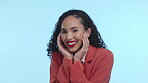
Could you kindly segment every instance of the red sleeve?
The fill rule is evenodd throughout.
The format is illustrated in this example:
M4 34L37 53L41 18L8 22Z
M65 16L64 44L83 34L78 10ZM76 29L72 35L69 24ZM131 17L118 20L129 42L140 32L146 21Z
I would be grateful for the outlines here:
M85 74L83 72L83 68L84 70L83 63L82 65L81 61L77 61L77 62L71 65L70 70L70 77L71 83L109 83L111 72L113 64L113 54L109 53L110 54L105 55L102 59L101 63L97 63L100 65L98 66L97 67L94 74L93 75L90 80L88 80L85 78Z
M60 63L61 59L60 60L60 55L57 55L57 53L53 53L52 56L52 58L50 68L50 83L69 83L70 79L69 81L70 77L69 72L69 68L72 63L72 60L68 59L64 57L63 59L63 63L62 64Z

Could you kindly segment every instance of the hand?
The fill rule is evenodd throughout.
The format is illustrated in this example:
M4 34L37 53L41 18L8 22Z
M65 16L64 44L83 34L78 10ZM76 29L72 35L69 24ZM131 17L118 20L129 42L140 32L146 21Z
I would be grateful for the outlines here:
M65 48L62 44L60 33L57 38L57 41L58 49L64 56L65 57L69 59L72 59L73 57L73 53L72 55L69 51L68 53L68 49Z
M89 42L88 38L84 32L84 34L82 40L83 44L82 48L76 52L73 59L74 59L74 63L75 62L82 59L85 54L86 54L88 50Z

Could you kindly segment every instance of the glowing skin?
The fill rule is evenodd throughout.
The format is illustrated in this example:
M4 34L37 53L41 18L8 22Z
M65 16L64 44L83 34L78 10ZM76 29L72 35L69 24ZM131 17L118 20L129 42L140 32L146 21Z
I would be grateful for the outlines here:
M76 18L73 16L69 16L65 18L62 23L61 31L60 35L61 33L61 39L64 44L67 48L69 52L73 53L77 51L82 45L82 38L85 32L84 26L80 23L81 18L80 20L80 18Z

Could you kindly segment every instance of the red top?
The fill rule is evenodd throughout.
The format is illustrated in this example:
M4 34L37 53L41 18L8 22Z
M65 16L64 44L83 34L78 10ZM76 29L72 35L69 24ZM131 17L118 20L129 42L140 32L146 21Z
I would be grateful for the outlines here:
M101 48L96 48L90 45L89 48L88 52L85 59L85 62L83 63L80 61L78 61L74 63L72 63L72 60L68 59L62 55L62 54L58 52L54 52L52 55L52 58L50 68L50 83L109 83L111 72L113 64L113 55L111 51Z

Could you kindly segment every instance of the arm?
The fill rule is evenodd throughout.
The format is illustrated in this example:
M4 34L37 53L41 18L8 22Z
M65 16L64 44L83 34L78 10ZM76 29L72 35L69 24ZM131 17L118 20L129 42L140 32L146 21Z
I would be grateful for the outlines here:
M59 56L58 56L55 54L51 55L53 56L51 61L50 72L50 83L69 83L69 78L70 80L69 75L69 67L71 63L72 65L72 60L68 59L64 57L63 59L63 63L61 63L63 64L59 63L60 59Z
M70 77L71 83L109 83L111 72L111 71L113 64L113 56L112 54L109 54L105 55L101 62L100 64L99 62L99 66L96 67L95 72L92 76L90 80L89 80L85 78L85 74L83 72L83 68L84 70L83 63L82 65L81 61L78 61L71 66L70 71Z

